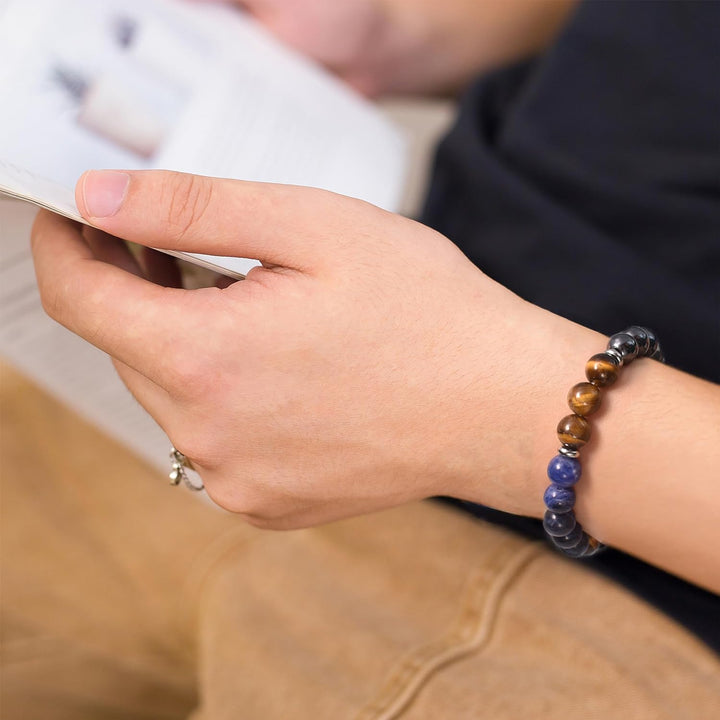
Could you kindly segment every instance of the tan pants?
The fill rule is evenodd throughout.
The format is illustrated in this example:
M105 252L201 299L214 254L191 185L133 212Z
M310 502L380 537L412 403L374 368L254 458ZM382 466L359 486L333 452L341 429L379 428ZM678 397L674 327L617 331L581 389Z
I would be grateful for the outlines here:
M408 720L596 718L701 720L720 717L720 661L690 634L628 592L535 544L434 503L422 503L309 531L278 534L258 531L177 489L8 370L3 371L2 419L2 719L7 720L186 718L197 720L351 719L402 718Z

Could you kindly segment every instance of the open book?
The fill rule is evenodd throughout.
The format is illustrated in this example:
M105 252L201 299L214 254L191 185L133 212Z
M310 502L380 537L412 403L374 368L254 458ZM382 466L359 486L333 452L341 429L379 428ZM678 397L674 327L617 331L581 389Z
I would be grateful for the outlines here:
M81 222L73 197L75 182L86 169L170 169L212 176L313 186L366 200L387 209L396 210L402 194L406 156L404 138L372 105L307 60L276 42L249 18L225 7L165 0L0 0L0 193L23 199ZM253 260L184 253L179 256L232 276L242 276L257 262Z

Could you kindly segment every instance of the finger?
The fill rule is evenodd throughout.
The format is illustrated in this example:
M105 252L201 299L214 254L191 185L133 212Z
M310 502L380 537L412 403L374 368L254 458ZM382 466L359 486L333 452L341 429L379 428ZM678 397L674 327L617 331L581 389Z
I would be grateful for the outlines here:
M93 255L99 261L113 265L139 277L143 276L142 270L125 242L95 228L83 226L82 235Z
M215 287L221 289L225 289L240 281L226 276L219 275L215 281Z
M139 257L132 252L125 241L116 238L96 228L88 226L83 226L82 231L83 236L93 252L96 259L112 264L140 277L144 277L154 283L162 286L179 288L183 287L181 274L176 258L160 252L144 247L139 248Z
M76 202L81 213L89 222L113 235L144 245L169 250L254 258L269 263L306 271L323 264L346 239L350 230L359 233L375 214L386 215L379 209L357 200L311 188L220 179L162 171L117 172L113 171L91 171L81 176L76 189Z
M165 253L154 250L150 248L143 247L141 254L142 261L145 272L145 276L151 281L164 287L183 288L182 276L177 259Z
M214 457L200 458L196 457L193 451L197 446L197 438L200 431L196 414L192 404L186 404L180 399L134 369L113 358L113 364L120 378L136 401L153 419L167 436L171 444L191 461L190 469L206 472L212 469Z
M157 382L167 373L167 358L189 351L184 329L194 319L194 308L184 291L160 287L115 266L96 259L75 223L47 212L40 212L33 228L32 243L36 274L44 307L50 316L99 348Z
M133 368L114 358L113 364L117 373L135 399L141 406L170 437L172 431L172 419L175 415L176 405L168 392Z
M178 402L164 389L129 366L113 358L113 364L119 376L131 394L142 408L149 414L166 435L173 446L183 451L185 447L184 443L187 433L185 429L188 425L184 411Z

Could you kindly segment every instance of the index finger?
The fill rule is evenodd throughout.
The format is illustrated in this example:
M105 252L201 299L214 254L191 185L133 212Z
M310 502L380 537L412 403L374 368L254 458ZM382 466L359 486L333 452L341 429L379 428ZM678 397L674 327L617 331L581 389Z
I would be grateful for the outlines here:
M71 221L41 210L33 226L32 245L36 274L44 308L51 317L102 350L160 384L165 378L164 359L184 350L185 336L182 330L192 318L192 310L183 290L159 286L113 265L97 260L82 236L79 226Z

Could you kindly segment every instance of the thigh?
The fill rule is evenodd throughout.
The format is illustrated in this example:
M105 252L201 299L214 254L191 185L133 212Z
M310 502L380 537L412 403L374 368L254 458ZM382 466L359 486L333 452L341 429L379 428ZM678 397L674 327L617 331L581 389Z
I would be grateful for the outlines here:
M252 720L340 718L355 720L474 718L545 720L573 712L589 718L713 718L720 703L719 659L684 630L627 591L536 544L434 502L420 503L315 529L290 533L263 533L179 490L7 369L2 382L2 705L4 718L176 718Z
M9 369L2 366L2 448L1 562L2 566L2 712L4 718L135 718L186 717L196 702L193 611L193 589L201 580L203 570L228 542L237 543L252 535L252 530L225 513L168 484L167 479L139 461Z
M545 547L436 503L425 502L298 533L271 536L228 557L207 584L200 605L198 630L201 701L194 720L253 720L339 718L354 720L518 719L553 720L558 717L713 720L720 705L720 661L692 635L630 593Z

